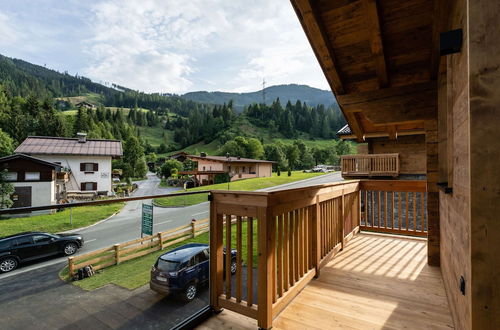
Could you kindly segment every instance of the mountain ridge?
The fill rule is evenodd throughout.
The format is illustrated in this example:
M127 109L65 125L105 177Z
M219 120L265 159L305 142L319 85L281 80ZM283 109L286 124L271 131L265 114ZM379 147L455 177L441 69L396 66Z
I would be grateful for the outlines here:
M278 97L283 105L288 101L294 103L299 100L311 106L322 104L328 106L339 107L332 92L300 84L282 84L280 85L275 85L265 88L266 98L266 104L272 104ZM190 92L180 95L180 97L189 100L202 103L219 104L228 103L231 99L235 107L241 108L254 103L263 103L263 90L253 92L241 93L214 91L215 92L201 91Z

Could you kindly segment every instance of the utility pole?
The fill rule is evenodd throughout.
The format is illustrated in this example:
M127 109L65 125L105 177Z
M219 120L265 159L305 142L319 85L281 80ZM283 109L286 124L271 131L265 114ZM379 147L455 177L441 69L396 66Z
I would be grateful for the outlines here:
M262 88L263 102L264 106L266 103L266 97L265 93L266 95L265 88L265 78L263 78L262 84Z

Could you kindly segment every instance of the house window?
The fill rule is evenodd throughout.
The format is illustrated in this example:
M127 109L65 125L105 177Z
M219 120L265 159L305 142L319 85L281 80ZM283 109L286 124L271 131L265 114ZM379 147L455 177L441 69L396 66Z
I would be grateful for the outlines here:
M97 182L82 182L81 185L81 190L84 191L93 191L97 190Z
M18 176L17 172L7 172L5 176L5 180L8 181L17 181L18 177Z
M94 172L98 171L98 164L96 163L80 163L80 171L85 172Z
M203 165L203 171L207 170L206 169L205 165L204 167Z
M40 172L25 172L25 180L28 181L36 181L40 180Z

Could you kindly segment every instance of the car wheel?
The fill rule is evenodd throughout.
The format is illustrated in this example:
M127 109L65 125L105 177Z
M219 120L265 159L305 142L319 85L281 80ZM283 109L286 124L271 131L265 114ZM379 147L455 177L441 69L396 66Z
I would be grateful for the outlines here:
M4 273L9 272L17 268L18 264L18 263L17 259L10 257L3 259L0 262L0 273Z
M237 269L237 264L236 260L232 260L231 263L231 274L234 275L236 273Z
M77 252L78 248L77 244L75 243L66 243L68 244L64 245L63 253L67 256L72 255Z
M184 292L183 299L188 302L193 301L197 294L197 289L196 284L192 283L187 286Z

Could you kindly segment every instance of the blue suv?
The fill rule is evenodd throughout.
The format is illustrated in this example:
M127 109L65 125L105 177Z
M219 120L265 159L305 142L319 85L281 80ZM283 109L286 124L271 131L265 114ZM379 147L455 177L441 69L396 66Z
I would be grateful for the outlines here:
M161 255L151 269L150 288L157 292L165 294L178 294L186 301L191 301L197 296L199 286L209 281L209 247L207 244L195 243L190 243L182 246L165 253ZM231 250L231 274L236 273L236 250Z

